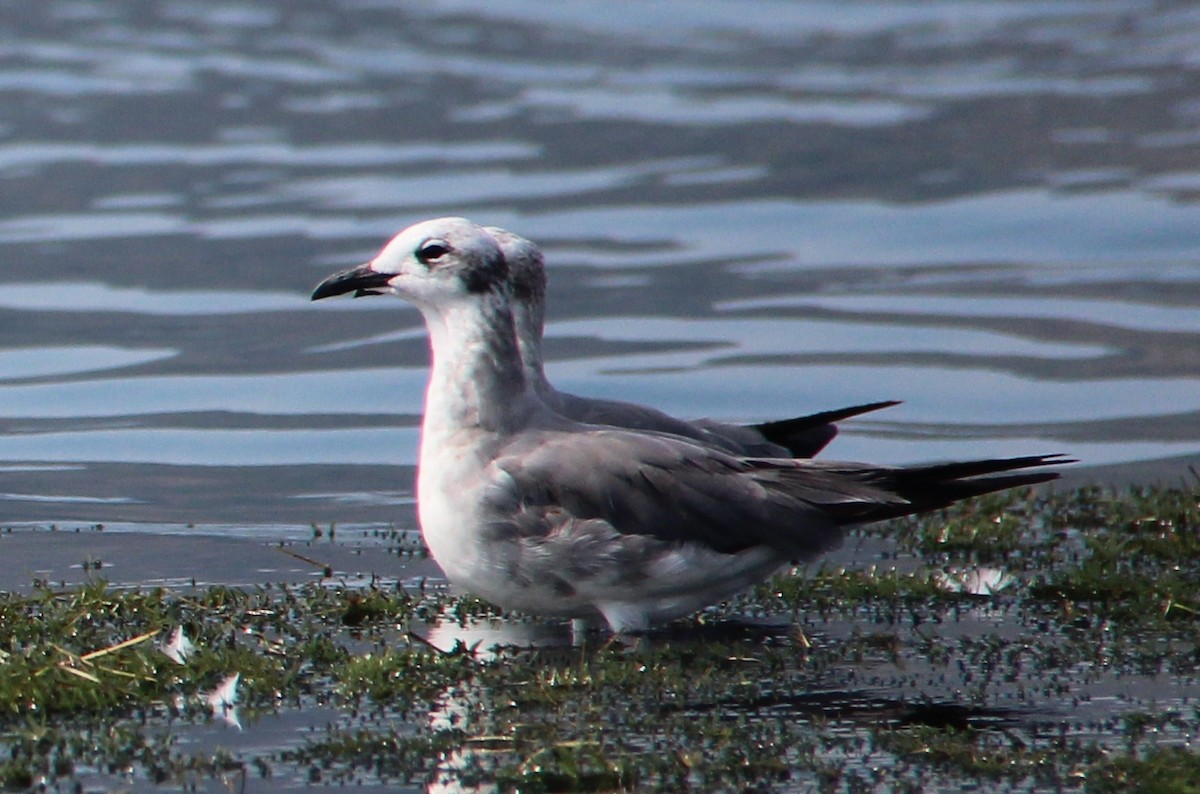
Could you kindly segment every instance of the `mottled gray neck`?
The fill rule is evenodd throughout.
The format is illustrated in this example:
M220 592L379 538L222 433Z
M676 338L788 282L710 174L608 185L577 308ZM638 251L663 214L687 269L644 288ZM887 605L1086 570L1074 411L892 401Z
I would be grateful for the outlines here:
M424 427L426 435L472 429L503 433L518 427L530 411L530 401L526 393L526 380L516 339L512 315L504 296L489 293L478 300L462 301L426 314L432 348L432 368L426 399Z
M542 341L544 329L544 310L538 305L525 302L518 302L513 305L513 316L520 353L524 366L525 377L530 387L539 395L544 396L553 390L545 376L542 350Z

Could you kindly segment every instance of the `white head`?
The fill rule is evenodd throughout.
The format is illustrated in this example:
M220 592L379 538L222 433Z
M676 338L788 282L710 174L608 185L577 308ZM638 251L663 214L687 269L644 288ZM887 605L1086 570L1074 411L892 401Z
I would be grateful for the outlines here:
M466 428L500 431L518 426L534 402L526 398L527 382L512 319L508 265L497 241L487 231L464 219L451 217L420 222L398 233L370 262L335 274L315 287L313 301L350 292L356 296L392 293L415 305L424 314L433 355L431 376L427 391L422 450L425 455L425 438Z
M356 296L390 293L402 297L423 310L438 309L460 300L476 300L482 294L507 292L509 276L507 263L498 243L487 231L463 218L447 217L420 222L400 231L370 262L332 275L317 286L312 295L313 301L353 291Z

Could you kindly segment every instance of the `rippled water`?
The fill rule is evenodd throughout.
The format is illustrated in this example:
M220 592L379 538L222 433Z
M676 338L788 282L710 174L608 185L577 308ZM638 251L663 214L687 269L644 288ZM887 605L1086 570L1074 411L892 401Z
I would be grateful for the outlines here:
M685 2L661 5L560 4L277 0L251 3L0 1L0 516L5 520L297 526L313 521L413 524L411 485L427 353L417 313L392 299L308 303L308 290L328 272L364 259L403 225L451 212L537 239L551 262L550 373L562 389L652 403L679 415L759 420L886 398L905 404L846 428L829 455L890 462L1064 450L1096 464L1196 453L1200 442L1200 8L1147 2Z

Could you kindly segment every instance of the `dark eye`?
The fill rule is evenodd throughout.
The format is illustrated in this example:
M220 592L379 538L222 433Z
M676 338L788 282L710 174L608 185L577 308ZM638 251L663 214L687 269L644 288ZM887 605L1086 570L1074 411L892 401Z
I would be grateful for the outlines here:
M436 240L431 240L422 244L416 253L417 259L423 264L429 265L449 253L450 249L446 243Z

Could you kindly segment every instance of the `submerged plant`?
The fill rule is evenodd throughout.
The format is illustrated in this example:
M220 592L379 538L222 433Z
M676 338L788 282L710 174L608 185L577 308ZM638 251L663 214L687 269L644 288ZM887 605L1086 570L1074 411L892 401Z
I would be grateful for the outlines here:
M196 789L206 779L238 789L249 776L285 778L293 784L485 786L514 791L715 790L917 791L987 785L995 789L1196 792L1194 751L1181 747L1200 730L1194 682L1200 673L1200 549L1197 494L1168 489L1129 492L1018 493L878 530L898 534L898 553L861 567L826 566L791 572L728 604L640 639L563 634L547 648L482 647L477 639L440 651L421 638L424 624L442 620L446 635L487 625L525 626L482 602L432 587L263 586L255 589L117 590L98 582L73 590L36 589L31 595L0 594L0 783L10 788L127 784L131 774L151 783ZM274 715L304 715L319 708L320 722L275 748L242 750L260 722ZM183 738L195 723L218 728L232 717L246 729L226 728L224 745L202 752ZM1129 682L1140 682L1156 700L1137 699Z

